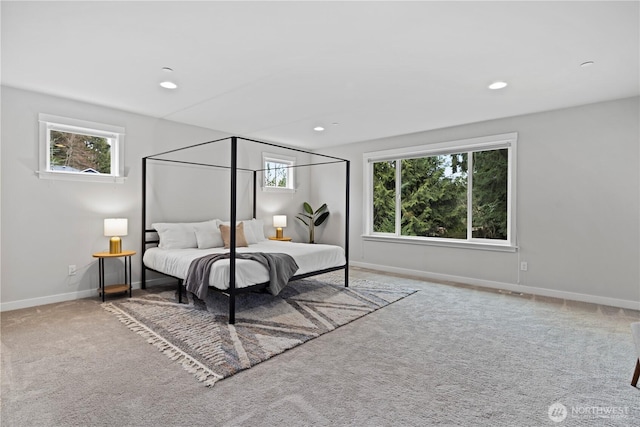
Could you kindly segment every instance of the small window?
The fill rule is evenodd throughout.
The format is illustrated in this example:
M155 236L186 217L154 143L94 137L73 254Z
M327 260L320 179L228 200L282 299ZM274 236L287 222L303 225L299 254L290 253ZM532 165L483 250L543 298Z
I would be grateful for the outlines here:
M39 114L41 154L39 176L46 179L63 179L110 182L123 182L124 163L123 158L123 151L124 129L119 127L44 114Z
M263 189L266 191L295 191L294 182L295 158L278 155L274 155L263 153L263 174L264 178L263 183Z

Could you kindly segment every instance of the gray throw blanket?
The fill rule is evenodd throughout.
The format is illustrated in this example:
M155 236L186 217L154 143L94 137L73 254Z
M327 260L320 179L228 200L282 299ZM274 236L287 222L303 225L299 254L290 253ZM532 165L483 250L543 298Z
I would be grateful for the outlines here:
M270 280L268 288L271 294L278 295L298 269L298 265L290 255L283 253L270 253L257 252L253 253L236 253L236 259L247 259L256 261L268 268ZM210 272L214 262L223 259L230 259L230 253L214 254L208 255L195 259L191 263L184 283L187 291L191 292L201 299L206 297L209 285Z

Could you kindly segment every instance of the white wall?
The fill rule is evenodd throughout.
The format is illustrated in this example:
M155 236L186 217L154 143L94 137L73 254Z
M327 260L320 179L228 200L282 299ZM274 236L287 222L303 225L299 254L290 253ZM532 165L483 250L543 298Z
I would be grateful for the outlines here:
M97 106L8 87L2 87L1 122L1 222L2 238L0 252L2 256L0 289L1 309L6 310L97 295L98 281L97 263L91 253L108 250L108 239L102 235L103 219L112 216L129 218L129 235L123 238L123 248L139 251L141 230L141 158L158 152L225 137L223 133ZM39 145L38 136L38 113L44 113L125 127L125 166L127 178L125 184L112 184L39 179L35 172L38 168ZM210 179L199 171L184 169L156 186L147 187L153 201L155 196L165 197L166 204L155 209L151 205L147 227L154 220L194 220L228 216L228 180ZM272 213L290 214L290 222L308 195L308 172L299 175L299 190L292 194L258 194L260 209L257 216L269 224ZM122 280L122 260L106 260L107 284ZM140 276L140 254L133 257L133 280L135 288ZM245 148L242 154L253 153L254 160L260 164L262 148ZM77 275L68 277L68 265L77 265ZM288 228L286 234L302 240L294 227ZM176 199L167 201L165 196L171 191ZM245 207L241 207L238 215L251 212ZM273 227L265 227L268 234L275 234ZM215 192L219 189L223 190L221 195Z
M640 308L640 160L639 97L523 116L330 148L324 154L351 159L351 260L361 265L443 279L636 308ZM96 295L98 283L97 264L90 254L107 249L107 238L102 236L102 219L113 215L129 217L129 235L123 239L125 248L140 249L141 158L164 150L224 137L218 132L2 86L1 125L1 268L0 297L3 310ZM423 144L518 131L518 253L506 253L366 241L362 239L362 153L389 148ZM126 127L125 162L128 178L124 184L111 184L41 180L33 173L38 167L38 112ZM284 233L304 242L307 232L293 219L304 201L329 204L332 216L316 233L317 241L339 243L343 242L344 195L344 165L312 168L313 190L309 191L308 171L300 168L297 193L259 194L259 215L268 225L271 214L288 214L290 225ZM175 219L198 219L203 217L186 203L176 204ZM118 265L107 265L108 281L122 275ZM133 284L139 279L139 254L134 259ZM78 265L77 276L67 276L68 264ZM520 272L518 268L520 259L528 262L530 271Z
M346 166L345 162L338 162L314 166L310 171L312 186L310 190L311 195L309 202L314 209L318 209L322 204L326 203L329 216L324 223L315 228L315 241L319 243L326 243L330 244L343 245L345 240L345 235L346 177ZM336 155L331 151L323 154L334 156ZM352 191L360 192L360 188L352 188ZM333 160L328 159L329 163Z
M640 172L639 97L484 122L330 148L327 153L352 160L351 187L351 259L354 264L429 277L539 294L640 309ZM396 147L419 145L510 132L518 132L517 187L517 233L519 252L509 253L408 244L366 241L362 238L363 210L362 183L363 153ZM322 175L322 180L330 185L314 187L314 197L321 199L333 197L331 189L340 186L340 178L335 175ZM519 261L528 261L528 272L519 271ZM339 239L339 233L335 232L326 238Z

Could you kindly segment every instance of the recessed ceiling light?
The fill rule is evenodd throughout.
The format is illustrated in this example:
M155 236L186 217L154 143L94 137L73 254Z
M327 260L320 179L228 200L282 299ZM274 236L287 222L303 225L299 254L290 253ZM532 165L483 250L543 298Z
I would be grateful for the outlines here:
M489 85L488 88L494 90L505 88L508 84L506 82L500 81L496 81Z
M169 67L164 67L163 66L162 71L169 72L173 72L173 69Z
M160 86L167 89L175 89L178 87L176 83L169 81L164 81L160 83Z
M325 128L321 126L317 126L313 128L315 130L313 131L321 132L325 130Z
M589 67L593 65L594 65L594 61L587 61L582 63L579 65L583 68Z

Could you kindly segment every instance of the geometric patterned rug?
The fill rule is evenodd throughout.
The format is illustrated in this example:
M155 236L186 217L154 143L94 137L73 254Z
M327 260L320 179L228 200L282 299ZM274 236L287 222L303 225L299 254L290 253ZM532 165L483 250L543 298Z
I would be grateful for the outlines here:
M228 298L217 292L209 292L204 302L190 293L186 304L177 304L175 286L155 286L145 290L134 298L118 300L102 304L104 309L116 315L118 319L208 386L292 348L375 311L416 292L414 289L405 289L361 279L350 279L348 288L344 288L344 273L328 273L323 275L291 282L277 297L267 293L248 293L236 297L236 321L234 325L228 325Z

